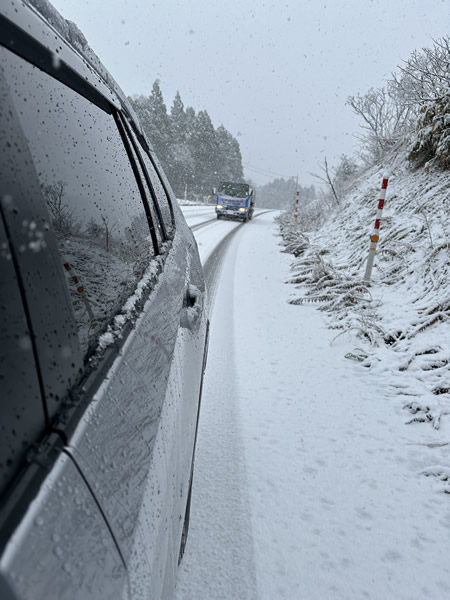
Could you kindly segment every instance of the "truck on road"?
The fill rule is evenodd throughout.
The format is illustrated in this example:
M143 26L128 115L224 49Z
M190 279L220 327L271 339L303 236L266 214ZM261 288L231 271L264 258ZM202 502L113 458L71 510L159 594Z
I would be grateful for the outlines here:
M216 211L217 219L224 218L241 219L244 223L251 219L253 215L255 202L255 194L253 188L249 185L245 183L227 182L222 182L219 187L216 193Z

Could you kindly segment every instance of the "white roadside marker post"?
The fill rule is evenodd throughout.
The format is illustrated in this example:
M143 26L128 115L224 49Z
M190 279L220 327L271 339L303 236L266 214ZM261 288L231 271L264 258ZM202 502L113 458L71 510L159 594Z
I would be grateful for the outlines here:
M299 191L296 191L296 198L295 209L294 213L295 219L298 219L299 200Z
M383 177L376 217L374 229L370 239L370 245L365 274L364 278L364 282L366 285L370 285L372 271L378 240L379 242L379 233L381 221L381 217L384 205L389 178L387 176Z

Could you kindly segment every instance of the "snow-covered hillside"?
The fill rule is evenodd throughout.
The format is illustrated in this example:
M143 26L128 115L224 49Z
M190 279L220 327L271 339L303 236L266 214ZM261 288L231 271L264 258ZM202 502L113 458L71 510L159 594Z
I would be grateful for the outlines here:
M377 373L382 380L390 384L393 413L401 414L407 427L425 427L429 429L430 443L441 447L449 444L450 424L450 254L450 173L438 169L411 171L403 154L391 155L386 165L374 167L361 176L318 232L306 231L300 215L298 225L290 211L281 216L281 225L287 249L298 256L292 266L291 283L296 284L291 302L299 305L316 301L321 309L329 313L329 326L336 329L336 336L346 336L354 340L355 350L347 355L348 359L360 362L361 367ZM369 237L373 229L382 179L386 173L390 176L371 286L364 285L363 280L369 249ZM423 475L434 475L439 481L439 488L450 494L450 455L445 464L435 464L432 458ZM440 435L434 438L432 432L440 431Z

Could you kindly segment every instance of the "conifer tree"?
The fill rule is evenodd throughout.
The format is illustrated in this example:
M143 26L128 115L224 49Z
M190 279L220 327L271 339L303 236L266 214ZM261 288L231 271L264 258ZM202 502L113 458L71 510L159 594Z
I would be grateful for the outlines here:
M188 128L188 120L182 99L178 90L173 101L170 114L171 128L170 166L168 167L171 184L177 197L183 197L186 190L192 191L194 178L193 158L189 143Z
M215 172L216 164L215 156L216 150L216 133L209 115L206 110L202 110L197 114L192 131L191 138L191 148L194 159L195 172L196 176L196 187L198 192L203 195L208 195L216 183L217 173Z
M156 80L153 85L151 94L149 98L149 110L152 123L152 132L150 138L154 146L158 156L164 167L170 163L170 154L169 150L171 134L170 127L170 121L167 110L160 87L159 80Z
M136 96L130 100L151 143L161 163L175 193L179 198L183 197L186 189L190 198L194 195L209 195L213 187L217 187L221 180L243 181L242 158L238 141L221 125L216 130L207 111L203 110L196 113L192 107L185 107L178 90L168 114L158 80L155 80L150 96Z

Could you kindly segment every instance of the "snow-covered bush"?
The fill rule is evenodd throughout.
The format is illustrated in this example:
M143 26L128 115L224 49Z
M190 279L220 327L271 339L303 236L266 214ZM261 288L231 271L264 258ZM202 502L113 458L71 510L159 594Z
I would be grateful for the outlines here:
M409 153L408 158L415 167L425 166L427 168L434 164L443 169L450 169L450 92L446 97L435 101L422 107L419 115L417 127L417 134Z
M359 137L361 144L361 157L366 164L371 164L380 160L401 142L410 126L410 119L411 107L392 94L388 88L383 87L379 89L371 89L365 94L349 97L347 103L362 120L362 133Z

